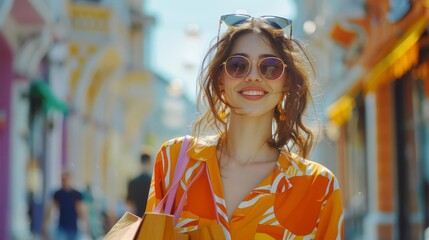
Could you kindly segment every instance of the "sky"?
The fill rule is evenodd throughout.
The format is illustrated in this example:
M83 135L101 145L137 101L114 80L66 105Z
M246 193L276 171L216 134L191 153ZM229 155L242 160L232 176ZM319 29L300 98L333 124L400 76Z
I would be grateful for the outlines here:
M195 99L196 93L196 82L203 58L209 47L212 40L216 40L220 16L225 14L236 13L245 13L253 16L272 15L282 16L294 20L296 15L296 5L294 0L272 0L270 1L258 0L160 0L147 0L145 3L145 13L155 18L155 23L153 27L150 39L150 50L149 67L169 81L176 83L183 86L184 93L188 95L190 99ZM221 33L226 30L225 24L222 24Z

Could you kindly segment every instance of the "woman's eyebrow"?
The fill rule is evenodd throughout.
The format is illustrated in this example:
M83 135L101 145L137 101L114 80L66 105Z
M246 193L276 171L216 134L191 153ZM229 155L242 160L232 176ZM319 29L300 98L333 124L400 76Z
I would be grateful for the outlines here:
M245 53L233 53L235 54L231 54L231 56L240 56L249 57L249 55Z
M258 56L258 60L259 59L267 57L278 57L277 55L273 54L262 54ZM235 53L230 56L243 56L249 58L249 55L245 53Z
M271 57L279 57L277 55L273 54L262 54L258 57L260 58Z

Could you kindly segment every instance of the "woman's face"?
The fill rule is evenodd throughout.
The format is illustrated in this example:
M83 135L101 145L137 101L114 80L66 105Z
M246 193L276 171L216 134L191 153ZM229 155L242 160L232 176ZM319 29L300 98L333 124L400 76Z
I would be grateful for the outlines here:
M234 44L230 56L235 56L237 55L244 56L250 60L251 64L249 73L245 76L241 78L233 78L226 73L223 66L220 82L220 90L224 92L226 100L232 107L231 114L244 115L246 116L257 117L269 115L272 119L274 109L283 95L284 88L286 77L285 73L279 78L275 80L269 80L265 79L260 75L257 65L260 59L267 57L279 57L269 44L268 40L265 40L263 34L253 33L248 33L239 37Z

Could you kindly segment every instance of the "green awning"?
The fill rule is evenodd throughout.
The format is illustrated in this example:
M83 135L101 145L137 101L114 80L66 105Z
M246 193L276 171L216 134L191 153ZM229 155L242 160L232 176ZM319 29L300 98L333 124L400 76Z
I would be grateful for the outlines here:
M45 112L47 112L52 109L53 110L59 111L67 115L69 108L67 104L67 103L61 100L55 96L50 87L45 81L35 81L31 83L30 88L30 96L36 96L41 98L42 102L42 107Z

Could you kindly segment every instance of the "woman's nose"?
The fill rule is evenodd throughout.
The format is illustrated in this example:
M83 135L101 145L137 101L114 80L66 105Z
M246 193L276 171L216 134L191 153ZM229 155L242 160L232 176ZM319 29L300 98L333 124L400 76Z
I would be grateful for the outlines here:
M253 64L248 74L245 78L246 81L261 81L262 77L257 69L257 64L253 63Z

